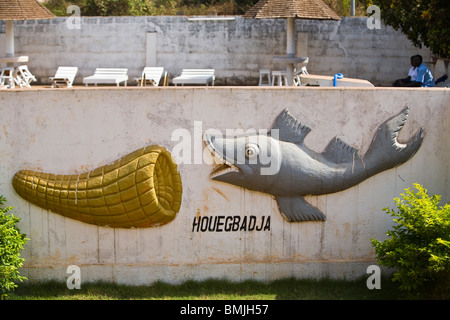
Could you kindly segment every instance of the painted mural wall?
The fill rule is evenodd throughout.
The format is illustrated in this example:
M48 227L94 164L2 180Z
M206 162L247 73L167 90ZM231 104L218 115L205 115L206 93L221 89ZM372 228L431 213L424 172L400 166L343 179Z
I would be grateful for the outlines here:
M30 239L23 254L25 261L23 272L31 281L50 279L65 281L68 265L80 266L83 281L101 280L131 284L144 284L159 280L178 282L188 279L222 278L271 280L284 277L314 277L351 278L363 275L376 258L369 239L382 239L393 221L381 209L393 205L393 199L414 183L421 183L432 193L441 194L444 202L450 200L449 164L450 158L450 92L445 89L408 89L372 88L368 89L220 87L210 88L154 88L39 89L0 92L0 112L2 119L0 138L0 190L21 220L20 228ZM218 166L233 162L217 149L214 157L212 138L217 145L220 139L237 135L248 137L258 133L266 137L272 127L280 129L278 139L292 144L280 148L302 147L302 155L275 157L277 148L270 144L266 164L279 164L282 169L288 159L290 169L299 163L304 175L286 174L274 191L250 175L239 182L212 178L219 175ZM364 161L377 137L383 136L383 122L398 115L388 126L392 131L385 142L374 143L397 150L408 149L403 144L410 140L411 154L360 180L351 180L344 188L332 178L337 188L319 187L323 192L309 195L317 185L312 182L308 164L317 161L335 169L348 162L345 182L363 165L369 171L370 161ZM301 203L323 215L318 219L291 218L289 210L297 208L299 201L286 202L286 195L296 188L304 190ZM266 150L251 141L242 148L247 159ZM236 168L228 164L220 174L228 178ZM389 152L383 153L377 164L392 158ZM283 128L279 115L290 115ZM236 156L240 147L235 143Z

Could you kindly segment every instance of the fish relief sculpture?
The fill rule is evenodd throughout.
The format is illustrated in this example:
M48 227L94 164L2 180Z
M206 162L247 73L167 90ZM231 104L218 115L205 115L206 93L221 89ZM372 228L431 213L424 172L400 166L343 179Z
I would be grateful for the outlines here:
M313 221L322 221L326 219L325 215L316 207L307 202L304 197L308 195L322 195L338 192L354 186L374 175L397 166L409 160L419 149L425 136L423 127L405 144L399 143L397 138L407 119L409 109L407 106L397 115L389 119L379 126L367 152L361 157L357 150L338 138L334 138L322 153L315 152L304 145L304 139L311 129L303 125L286 110L280 113L268 134L245 134L240 136L226 137L205 133L204 142L212 154L224 163L210 174L214 180L269 194L275 197L280 212L288 222Z

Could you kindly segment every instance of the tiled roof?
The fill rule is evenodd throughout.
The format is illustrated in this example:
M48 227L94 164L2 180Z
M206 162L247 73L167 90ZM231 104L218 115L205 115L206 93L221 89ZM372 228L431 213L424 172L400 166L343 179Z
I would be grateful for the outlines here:
M292 17L306 19L317 19L322 20L327 19L340 20L340 17L329 7L321 0L261 0L242 16L245 18L285 18Z
M35 0L0 0L0 20L20 20L43 19L49 19L55 17L48 9L44 7Z

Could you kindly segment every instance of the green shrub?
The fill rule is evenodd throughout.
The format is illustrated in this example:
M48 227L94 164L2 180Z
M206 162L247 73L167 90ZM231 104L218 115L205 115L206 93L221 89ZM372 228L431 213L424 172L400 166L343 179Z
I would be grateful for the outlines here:
M419 184L414 184L416 192L406 189L402 199L397 198L393 199L397 206L397 212L386 207L384 211L393 216L396 223L387 233L388 237L385 241L372 240L379 264L396 269L392 280L400 282L400 289L413 293L418 293L419 289L432 294L448 294L450 286L450 203L439 207L440 195L429 196L426 190Z
M6 297L8 292L17 287L16 281L22 281L27 278L19 275L19 268L22 266L24 259L20 258L20 251L28 240L25 234L21 234L20 231L16 225L20 219L11 214L5 214L13 209L10 207L0 208L0 300ZM2 206L6 199L0 195L0 206Z

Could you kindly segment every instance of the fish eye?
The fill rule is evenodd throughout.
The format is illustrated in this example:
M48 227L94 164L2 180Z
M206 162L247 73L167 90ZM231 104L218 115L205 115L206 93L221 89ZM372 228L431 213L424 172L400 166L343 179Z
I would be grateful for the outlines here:
M256 157L259 153L259 147L255 144L247 144L245 150L245 155L247 158L251 158Z

